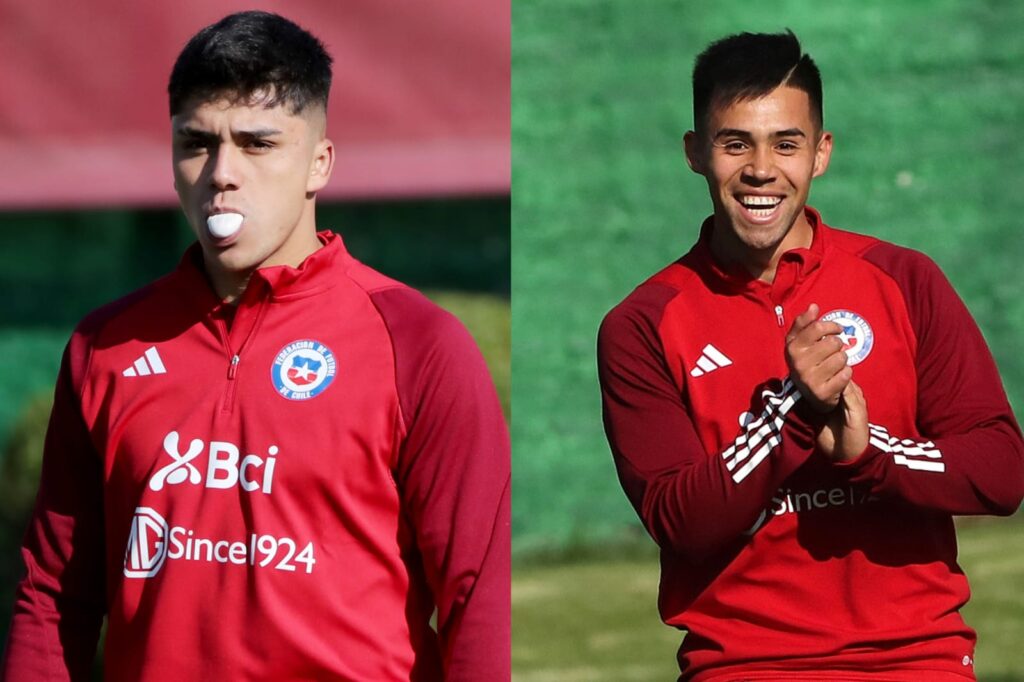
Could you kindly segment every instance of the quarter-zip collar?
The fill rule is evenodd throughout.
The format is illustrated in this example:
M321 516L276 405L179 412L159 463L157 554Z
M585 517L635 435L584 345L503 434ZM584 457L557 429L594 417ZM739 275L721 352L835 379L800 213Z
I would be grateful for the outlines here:
M779 260L773 282L765 282L753 276L739 264L721 264L715 259L710 246L711 234L714 228L713 216L706 219L702 225L699 240L690 253L693 258L693 263L705 277L710 277L712 282L718 284L735 293L756 292L763 295L766 291L773 302L780 303L804 280L819 267L823 258L829 229L821 220L820 214L808 205L805 209L805 215L812 228L813 234L811 247L792 249L783 253Z
M298 299L317 294L335 285L335 263L349 257L340 235L327 231L316 234L323 247L309 255L297 268L286 265L261 268L254 271L245 290L239 299L239 305L252 305L260 302ZM184 254L175 272L185 297L203 313L209 314L224 305L214 290L205 273L202 251L198 243L194 243Z

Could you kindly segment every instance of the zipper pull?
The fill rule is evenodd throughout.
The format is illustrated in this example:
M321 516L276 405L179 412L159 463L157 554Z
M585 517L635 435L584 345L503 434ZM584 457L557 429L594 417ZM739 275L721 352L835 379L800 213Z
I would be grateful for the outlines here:
M229 379L234 379L236 375L237 371L237 367L240 361L240 358L238 354L232 356L229 367L228 376Z
M783 307L780 305L776 305L774 309L777 319L779 328L784 326L784 322Z

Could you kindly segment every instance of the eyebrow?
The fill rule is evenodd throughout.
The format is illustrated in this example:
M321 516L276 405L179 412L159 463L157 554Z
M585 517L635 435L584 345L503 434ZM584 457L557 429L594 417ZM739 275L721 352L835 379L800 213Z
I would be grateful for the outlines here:
M176 129L176 134L183 137L202 139L214 139L220 136L213 133L195 128L184 124ZM242 130L236 131L232 134L237 137L248 138L262 138L271 137L282 133L281 130L270 128L259 128L252 130Z
M175 135L183 137L206 139L218 137L212 133L194 128L186 125L178 127L175 131Z
M738 137L747 139L752 138L752 134L748 131L738 129L724 128L716 132L713 139L717 140L722 137ZM772 138L791 137L802 137L806 138L806 134L799 128L784 129L786 130L777 131L772 134Z
M274 136L282 133L281 130L269 128L259 128L261 129L247 130L239 130L234 133L236 136L243 137L262 138Z

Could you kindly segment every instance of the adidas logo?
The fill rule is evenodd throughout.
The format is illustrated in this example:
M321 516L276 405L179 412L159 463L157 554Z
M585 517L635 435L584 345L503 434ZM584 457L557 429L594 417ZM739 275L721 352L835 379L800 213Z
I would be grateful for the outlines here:
M690 372L691 377L698 377L716 370L733 364L731 360L711 344L707 344L702 350L702 354L698 359L695 367Z
M146 376L152 374L165 374L167 371L155 346L150 346L145 353L134 361L133 365L122 372L123 376L127 377Z

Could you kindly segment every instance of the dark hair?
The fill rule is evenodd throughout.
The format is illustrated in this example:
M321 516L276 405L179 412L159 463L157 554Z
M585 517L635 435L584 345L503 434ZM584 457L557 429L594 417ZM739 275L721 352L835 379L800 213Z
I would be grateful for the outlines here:
M696 60L693 75L694 126L699 130L705 126L710 107L731 104L740 100L760 98L783 84L805 91L810 99L812 117L820 130L823 123L822 88L819 70L809 55L803 53L797 37L788 29L784 34L742 33L727 37L711 44Z
M186 45L175 62L168 84L170 116L180 113L190 100L204 101L226 95L238 101L248 101L258 93L267 93L263 103L270 108L284 102L291 106L293 113L299 113L312 103L326 108L331 81L331 58L318 39L291 21L273 13L258 11L248 11L232 14L198 32Z

